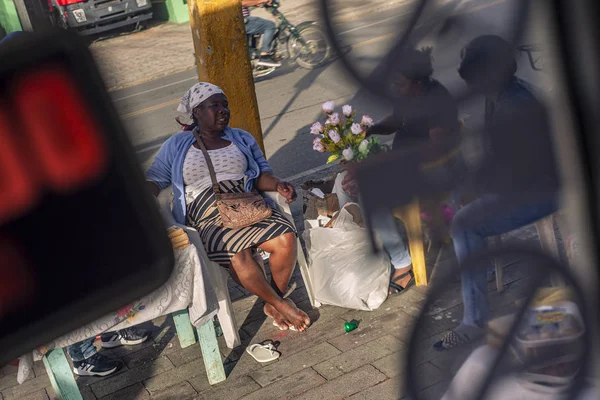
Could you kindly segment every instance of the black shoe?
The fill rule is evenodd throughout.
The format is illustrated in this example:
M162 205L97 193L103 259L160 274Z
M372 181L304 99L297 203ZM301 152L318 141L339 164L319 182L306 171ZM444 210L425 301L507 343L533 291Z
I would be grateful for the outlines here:
M123 345L130 346L138 345L144 342L148 338L148 334L135 328L128 328L123 330L101 335L101 344L103 348L111 348L118 347Z
M274 59L271 55L261 55L257 63L259 65L269 67L280 67L282 63L280 63Z
M120 361L108 358L98 353L96 353L88 359L74 363L73 371L76 375L83 376L107 376L117 371L121 365Z

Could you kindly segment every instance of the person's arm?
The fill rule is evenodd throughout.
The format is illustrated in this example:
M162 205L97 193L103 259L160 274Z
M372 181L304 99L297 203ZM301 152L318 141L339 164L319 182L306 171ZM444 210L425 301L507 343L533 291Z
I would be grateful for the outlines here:
M173 160L176 154L176 149L174 143L174 137L171 137L162 145L151 166L146 173L146 184L152 194L157 197L160 191L172 184L171 177Z
M256 187L259 191L276 191L286 198L288 204L296 200L297 195L294 187L289 183L281 180L275 176L263 153L258 144L252 135L246 132L244 132L246 142L250 148L254 159L259 166L260 174L257 180Z
M396 132L399 129L395 125L394 120L394 116L390 115L374 125L367 131L367 136L376 135L390 135Z
M272 191L276 191L283 196L288 204L296 200L297 196L294 186L288 182L283 181L277 177L271 172L263 172L257 180L257 189L264 192Z
M160 190L159 186L154 182L152 181L146 181L146 185L148 188L150 192L154 197L158 197Z

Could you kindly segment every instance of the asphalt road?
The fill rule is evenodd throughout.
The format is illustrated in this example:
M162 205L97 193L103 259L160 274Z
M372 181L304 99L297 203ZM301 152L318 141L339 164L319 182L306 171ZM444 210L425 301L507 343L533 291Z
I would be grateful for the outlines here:
M339 105L350 103L360 112L368 114L377 120L385 116L389 111L387 104L361 90L347 75L340 61L335 59L325 67L310 71L295 66L285 65L273 75L256 83L256 90L259 104L267 157L277 174L282 177L296 177L324 166L326 156L312 151L312 140L309 130L310 125L321 117L320 106L324 101L333 100ZM178 126L174 120L178 115L176 108L180 98L187 89L197 81L195 68L187 71L110 93L132 140L143 166L147 168L162 143L174 133L178 132ZM519 0L471 0L460 9L461 25L453 30L442 40L424 36L419 44L434 45L435 76L453 92L463 90L463 84L456 73L460 49L471 39L480 34L489 33L503 34L512 21L514 6ZM379 63L399 31L403 29L414 4L408 3L401 7L366 16L360 20L337 25L340 39L348 46L348 56L356 66L368 73ZM469 118L470 123L477 124L481 113L481 102L461 106L461 114ZM526 78L536 78L526 61L526 57L521 57L521 74ZM422 32L428 25L421 23L419 28Z

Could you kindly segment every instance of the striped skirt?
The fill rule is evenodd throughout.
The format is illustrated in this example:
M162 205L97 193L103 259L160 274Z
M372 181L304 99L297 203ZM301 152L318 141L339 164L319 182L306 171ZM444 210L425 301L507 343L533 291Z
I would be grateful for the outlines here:
M217 208L215 196L211 186L187 206L187 215L188 225L196 229L199 233L208 256L210 260L217 263L226 268L230 267L230 260L236 254L248 248L257 248L260 244L290 232L296 233L294 227L278 210L273 210L272 216L265 220L245 228L235 229L224 228ZM244 180L232 181L219 182L222 192L227 193L237 193L244 192Z

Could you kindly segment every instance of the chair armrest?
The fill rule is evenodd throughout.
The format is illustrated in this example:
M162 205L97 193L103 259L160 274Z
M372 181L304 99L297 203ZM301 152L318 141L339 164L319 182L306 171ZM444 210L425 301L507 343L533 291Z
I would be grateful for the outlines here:
M278 193L279 192L271 191L269 192L264 192L264 196L269 199L273 201L278 211L280 211L290 222L294 223L294 221L289 204L287 204L285 197Z

